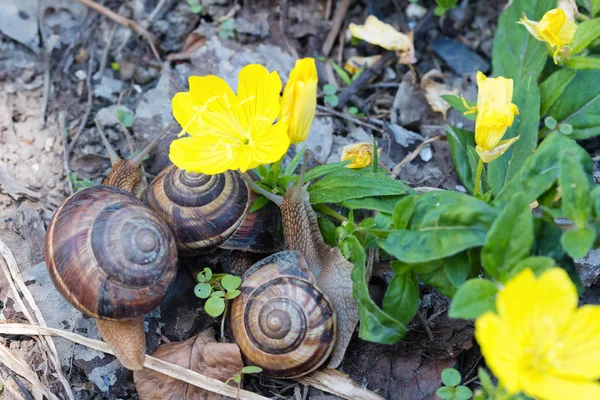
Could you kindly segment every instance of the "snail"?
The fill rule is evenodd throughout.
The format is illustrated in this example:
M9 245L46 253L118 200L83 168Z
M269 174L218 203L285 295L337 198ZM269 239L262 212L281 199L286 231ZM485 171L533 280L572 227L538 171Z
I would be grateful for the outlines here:
M295 259L283 251L254 265L245 275L242 285L242 295L233 300L230 316L231 330L244 356L254 365L261 367L269 374L282 377L296 377L309 373L324 363L330 355L327 367L337 368L341 362L358 321L358 306L352 295L352 284L351 273L354 265L344 258L339 248L330 246L325 243L319 229L316 215L309 202L309 194L303 184L306 162L305 158L298 183L288 189L283 197L274 195L249 182L253 188L277 204L281 211L284 230L285 248L301 255ZM332 331L327 331L318 341L319 351L315 351L309 363L298 362L306 352L311 353L318 340L304 340L299 344L294 341L298 338L312 338L312 313L323 314L327 304L333 307L335 326ZM285 304L282 308L269 308L269 299ZM288 294L301 297L305 302L288 299ZM270 321L267 317L277 310L278 317ZM312 348L297 350L294 345L306 345ZM299 323L301 313L306 316L305 323ZM280 278L285 280L287 286L283 289ZM273 367L273 363L281 363L282 368ZM290 273L301 279L289 279ZM266 294L266 300L252 300L261 297ZM329 335L335 336L332 346ZM270 290L269 285L276 285L276 289ZM304 273L305 269L309 271L308 278ZM274 341L278 336L283 336L279 341ZM294 268L288 266L293 260ZM303 311L298 311L296 307L301 307ZM270 324L272 329L264 328ZM319 341L327 336L327 340Z
M217 247L230 250L239 250L260 253L272 253L282 249L282 237L279 211L270 205L254 212L250 211L257 196L238 171L227 171L220 174L208 175L189 173L172 165L160 172L150 184L144 195L144 202L171 226L180 251L189 254L205 253Z
M168 287L176 276L177 262L177 248L169 226L130 192L137 191L142 176L139 167L143 158L156 143L158 138L132 160L121 160L111 146L107 146L113 167L111 172L101 185L85 188L66 199L56 211L49 224L45 241L45 262L51 278L58 291L75 307L83 313L96 319L99 332L125 367L131 369L141 369L145 351L144 315L158 306ZM109 141L102 135L106 146Z
M313 274L309 271L304 257L295 251L283 251L263 259L250 268L243 276L243 282L240 288L241 293L232 304L231 315L232 332L237 343L249 364L260 366L265 375L286 378L292 378L310 373L322 365L330 354L335 343L336 333L335 313L329 300L318 288Z

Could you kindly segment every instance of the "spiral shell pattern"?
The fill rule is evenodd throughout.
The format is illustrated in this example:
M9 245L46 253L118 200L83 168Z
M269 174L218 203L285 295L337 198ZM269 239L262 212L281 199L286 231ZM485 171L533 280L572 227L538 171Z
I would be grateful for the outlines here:
M316 286L314 277L308 270L303 256L294 251L284 251L268 257L257 263L246 272L240 289L242 294L232 302L231 321L232 334L249 364L261 367L264 375L286 378L296 377L312 372L324 363L329 356L335 344L336 334L335 316L333 308L327 298Z
M177 244L180 249L195 252L199 252L216 247L225 242L237 229L250 209L249 189L237 171L228 171L222 174L213 175L189 174L174 166L170 166L161 172L150 184L143 201L171 226Z
M80 311L95 318L114 319L128 319L144 315L158 306L169 285L176 276L177 262L177 249L170 229L152 210L145 206L133 195L121 189L109 186L94 186L78 192L67 199L55 213L48 228L45 245L45 260L50 275L59 292Z

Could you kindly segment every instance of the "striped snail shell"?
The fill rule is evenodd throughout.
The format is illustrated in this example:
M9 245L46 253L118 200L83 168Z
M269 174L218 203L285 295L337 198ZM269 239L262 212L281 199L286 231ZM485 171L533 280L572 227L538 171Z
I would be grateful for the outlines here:
M300 253L293 251L284 251L268 257L255 264L245 274L240 288L241 294L233 301L230 315L232 332L236 342L249 365L261 366L265 375L285 378L289 378L305 375L315 370L327 360L335 344L336 338L336 327L334 310L329 300L317 287L314 278L308 269L304 258Z
M151 182L144 196L144 202L171 226L178 248L188 253L203 253L218 247L233 250L241 250L262 253L271 253L281 249L283 243L280 213L276 206L267 206L256 212L249 212L256 196L243 179L239 171L227 171L221 174L209 175L189 173L172 165L165 169Z
M80 311L97 319L121 320L142 316L158 306L169 285L176 276L177 258L177 249L169 228L157 215L130 193L116 187L99 185L84 189L70 196L54 214L47 231L45 246L45 260L51 279L61 294Z

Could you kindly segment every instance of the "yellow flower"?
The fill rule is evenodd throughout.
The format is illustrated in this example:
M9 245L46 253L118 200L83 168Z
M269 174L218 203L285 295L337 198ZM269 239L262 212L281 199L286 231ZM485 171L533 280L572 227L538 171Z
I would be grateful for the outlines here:
M556 64L559 52L566 52L564 45L572 43L577 27L576 23L571 19L567 15L563 9L558 8L548 11L539 22L532 21L524 17L518 22L525 26L530 33L538 40L547 42L550 47L554 50L553 57Z
M348 168L362 168L371 165L373 161L373 143L359 143L347 145L343 148L343 153L341 157L341 161L354 160L349 164L345 166Z
M316 108L316 96L318 79L315 61L313 58L305 58L296 61L295 67L292 70L281 100L281 114L278 121L288 124L288 134L291 142L295 144L302 142L308 137Z
M279 96L282 86L281 80L277 72L268 72L262 65L250 64L241 69L238 78L238 90L236 96L224 80L214 75L189 78L189 92L178 92L172 100L173 114L175 118L183 128L182 133L187 133L191 136L175 140L171 145L169 157L175 165L190 172L209 174L221 173L227 170L238 170L244 172L252 168L279 160L286 152L290 143L287 134L287 124L280 122L273 124L280 111Z
M576 288L562 268L551 268L537 278L530 269L526 269L506 284L496 298L497 313L487 312L475 321L475 335L487 364L510 395L522 392L529 396L540 400L589 399L600 399L600 385L597 381L600 376L600 305L577 307L578 298Z
M494 78L488 78L482 73L478 71L476 76L479 90L477 101L477 106L469 109L465 114L477 111L476 125L475 132L476 150L483 162L488 163L499 157L519 138L518 136L510 139L501 141L508 127L512 125L515 114L518 114L518 109L516 105L512 103L513 87L513 80L502 77Z
M353 23L349 24L349 29L353 36L386 49L396 51L401 54L399 62L405 64L412 64L416 62L413 38L412 32L407 35L397 31L394 27L379 20L374 15L369 15L365 21L365 25L357 25Z

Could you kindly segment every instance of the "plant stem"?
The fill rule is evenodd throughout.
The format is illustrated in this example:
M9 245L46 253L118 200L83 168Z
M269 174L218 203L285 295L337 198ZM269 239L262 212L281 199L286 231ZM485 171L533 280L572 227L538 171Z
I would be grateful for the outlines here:
M314 209L330 217L341 223L348 222L348 219L334 210L332 209L328 206L324 204L318 204L314 206Z
M480 190L481 184L481 178L483 167L483 161L480 157L479 160L476 173L475 182L474 194L476 195L481 194Z
M222 318L221 325L221 342L226 344L224 332L225 328L225 323L229 302L227 299L225 302L225 307Z

